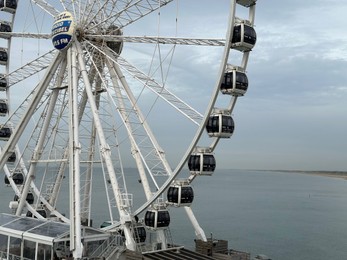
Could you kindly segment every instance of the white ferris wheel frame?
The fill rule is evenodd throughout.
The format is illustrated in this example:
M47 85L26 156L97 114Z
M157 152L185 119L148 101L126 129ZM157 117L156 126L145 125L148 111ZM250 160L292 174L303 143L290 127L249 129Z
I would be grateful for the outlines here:
M204 114L201 114L163 86L131 64L121 56L111 50L102 50L91 42L88 42L90 49L97 50L108 58L106 66L110 72L110 79L119 78L128 99L137 112L138 117L168 177L164 183L159 186L152 175L157 190L154 194L146 180L145 171L151 172L151 167L146 164L146 156L142 153L134 134L133 126L127 120L127 115L120 113L127 130L133 151L137 151L133 155L140 174L146 197L146 202L132 213L128 209L129 201L124 203L117 178L117 174L114 170L109 148L99 118L98 111L88 73L88 69L83 58L86 54L78 40L74 41L66 53L59 53L48 52L15 71L9 72L9 64L6 65L6 73L9 85L6 95L10 102L10 88L14 85L37 73L47 70L42 80L23 103L21 107L14 111L9 118L8 122L16 121L19 123L15 128L9 140L1 150L0 167L4 169L12 188L19 198L27 196L29 189L33 191L41 202L56 216L61 220L71 225L72 248L74 248L74 255L82 255L80 225L81 206L79 196L80 184L79 159L80 148L78 127L81 116L76 102L79 78L76 66L79 63L79 72L85 85L86 99L90 104L95 127L110 181L120 216L120 220L104 230L112 230L122 224L128 248L135 250L136 246L129 225L133 216L139 215L157 201L178 176L192 153L196 149L209 117L214 108L230 53L232 48L233 29L238 18L235 15L237 4L243 5L249 8L249 15L248 20L253 27L255 14L255 1L247 0L231 0L227 30L225 39L201 39L170 37L107 35L85 35L85 39L96 39L104 41L156 44L191 45L208 46L225 46L218 72L218 76L208 105ZM6 161L12 152L16 151L20 155L20 150L17 145L19 138L23 135L25 128L40 102L46 91L50 86L50 82L53 76L58 74L61 84L64 76L59 74L58 66L67 67L68 74L69 90L70 123L69 128L69 152L60 160L65 163L69 160L70 176L70 193L75 195L70 197L70 219L64 216L54 208L51 202L46 200L33 182L36 164L40 159L40 153L48 126L48 119L44 125L29 169L26 169L23 159L19 162L26 177L26 181L21 191L11 178L11 172L7 166ZM194 136L176 168L172 170L165 158L164 153L141 112L122 71L124 70L198 126ZM150 1L144 1L150 6L142 7L141 1L137 1L118 12L124 15L120 21L120 29L136 21L173 1L171 0L161 0L158 6L151 5ZM10 32L3 35L9 34L7 50L11 51L11 37L39 39L49 39L51 34L42 34ZM198 238L206 241L206 236L189 206L184 206L186 212L193 225ZM41 8L48 14L54 17L60 13L56 8L43 0L32 0L32 2ZM20 215L25 206L38 218L43 218L26 200L21 199L15 214ZM244 51L240 67L246 71L250 51ZM236 103L238 97L234 95L225 111L231 114ZM209 152L213 152L217 145L220 137L214 137L210 146L206 148ZM48 115L53 113L55 101L48 109ZM190 175L189 182L193 181L197 175ZM115 91L121 101L122 93ZM57 96L60 89L53 89ZM22 114L21 119L13 120ZM10 22L14 23L15 14ZM119 84L114 80L113 85ZM25 103L27 110L23 109ZM63 74L65 69L60 69Z

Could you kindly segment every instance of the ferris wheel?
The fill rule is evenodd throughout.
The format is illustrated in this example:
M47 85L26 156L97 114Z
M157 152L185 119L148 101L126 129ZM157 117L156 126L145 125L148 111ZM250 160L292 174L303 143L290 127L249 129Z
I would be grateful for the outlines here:
M108 222L102 229L110 231L121 230L128 249L145 251L150 249L144 245L148 232L156 237L155 244L164 249L171 243L169 208L184 207L199 239L207 240L190 206L194 198L192 183L197 177L213 175L218 159L213 156L219 140L231 138L234 130L232 115L237 99L246 93L248 86L246 71L249 55L256 42L254 22L256 0L209 1L188 3L172 0L59 0L34 0L30 1L2 0L0 4L0 64L1 68L0 83L1 147L0 168L5 172L5 183L14 190L14 199L9 203L14 214L42 219L53 218L70 224L74 255L81 256L81 225L92 225L95 207L100 201L92 201L96 191L103 194ZM221 31L215 36L210 30L195 32L193 23L189 27L180 27L180 21L191 15L203 16L209 13L200 14L196 4L222 7ZM204 82L199 78L201 73L193 68L182 68L190 56L195 59L212 53L214 58L210 73L214 76L214 82ZM60 203L68 191L69 209L63 208ZM205 84L194 90L184 79ZM135 196L140 186L143 195ZM136 185L128 179L137 179ZM180 29L186 34L180 37ZM199 68L199 61L193 63Z

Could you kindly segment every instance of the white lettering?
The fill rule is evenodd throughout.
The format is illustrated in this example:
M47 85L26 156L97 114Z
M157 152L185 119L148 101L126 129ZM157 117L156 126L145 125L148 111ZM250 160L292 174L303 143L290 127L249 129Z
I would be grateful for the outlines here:
M59 45L66 44L70 43L69 42L69 39L67 38L63 38L53 41L53 46L55 47Z
M53 30L59 27L63 26L64 23L62 22L58 22L54 24L53 23L52 30Z
M59 27L61 28L57 28L53 30L52 29L52 34L53 36L60 33L64 32L68 32L69 28L70 27Z

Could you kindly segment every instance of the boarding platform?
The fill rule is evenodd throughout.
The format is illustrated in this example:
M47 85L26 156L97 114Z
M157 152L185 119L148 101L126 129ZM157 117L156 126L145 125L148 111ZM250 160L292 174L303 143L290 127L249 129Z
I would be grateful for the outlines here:
M24 217L1 213L0 216L0 259L49 260L68 259L71 255L69 249L70 237L69 239L70 228L69 224L48 220L41 220L33 218ZM95 254L99 251L101 253L100 246L107 244L110 239L113 239L110 234L88 227L82 227L83 247L83 254L87 256Z

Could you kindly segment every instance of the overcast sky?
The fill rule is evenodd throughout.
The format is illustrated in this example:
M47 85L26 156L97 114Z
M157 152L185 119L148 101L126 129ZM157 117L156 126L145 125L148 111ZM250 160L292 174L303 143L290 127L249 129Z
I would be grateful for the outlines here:
M299 0L276 1L272 0L258 0L255 23L258 37L256 46L251 53L247 69L250 86L245 96L239 99L233 113L236 126L235 132L230 140L222 140L216 150L217 168L254 169L289 169L312 170L347 170L347 28L347 2L332 0L303 1ZM194 25L193 29L178 26L180 36L186 34L196 37L209 35L216 37L224 35L225 7L229 1L201 1L200 9L194 9L195 1L179 1L179 22L186 18ZM198 77L185 77L187 93L182 95L192 102L198 94L196 90L205 88L208 82L215 82L215 77L212 71L220 54L209 49L196 52L186 52L179 66L188 73L197 67L200 72ZM189 89L193 84L195 91ZM182 74L176 73L176 78Z
M245 96L239 99L233 113L236 126L235 132L230 140L222 140L216 150L217 167L222 168L251 169L291 169L314 170L347 170L347 32L347 1L327 0L304 1L300 0L258 0L255 23L258 37L256 46L251 53L247 69L250 86ZM207 84L212 86L216 79L215 74L221 53L207 48L191 49L182 47L183 52L176 51L170 71L172 76L168 78L168 87L195 107L199 108ZM166 15L173 22L177 16L179 22L177 26L171 22L172 27L162 27L160 34L174 36L177 28L178 36L201 37L224 37L228 0L190 0L184 1L180 0L177 9L176 2L162 10L162 16ZM158 15L154 14L152 18L148 17L124 30L125 35L150 35L148 28L153 26L153 31L157 30ZM137 65L148 62L143 46L125 44L122 55ZM178 140L172 138L182 126L162 124L160 119L153 132L172 142L172 146L167 153L177 153L173 146ZM188 143L192 136L185 136L183 131L179 141Z
M250 87L246 96L238 103L234 113L234 118L237 123L237 128L231 144L233 150L228 152L233 159L236 168L327 170L347 170L347 35L346 31L347 21L347 2L331 0L306 1L296 0L285 1L259 0L257 5L256 22L256 28L258 36L258 42L251 55L248 68L248 76L250 80ZM225 152L229 150L228 146L220 147Z

